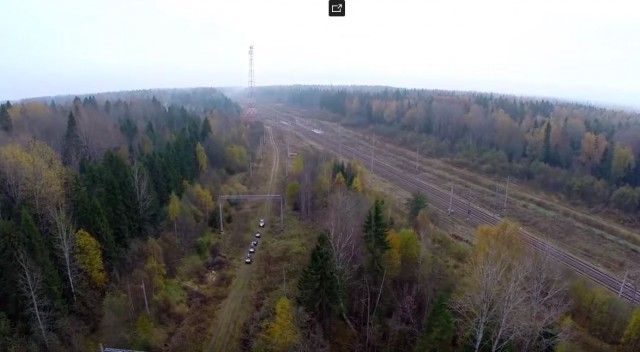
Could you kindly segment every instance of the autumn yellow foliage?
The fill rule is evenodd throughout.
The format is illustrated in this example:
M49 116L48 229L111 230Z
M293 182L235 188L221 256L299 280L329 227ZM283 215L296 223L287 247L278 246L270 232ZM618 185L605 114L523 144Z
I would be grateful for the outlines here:
M281 297L276 304L276 310L274 320L268 325L266 333L272 345L271 347L276 351L288 351L299 342L300 338L299 334L293 322L293 314L290 301L285 297Z
M204 172L207 168L208 162L207 157L205 151L203 147L200 143L197 143L196 148L196 154L198 162L199 170Z
M65 170L57 154L43 142L33 140L25 147L18 144L9 144L0 148L0 171L3 175L11 196L18 201L26 200L33 205L38 213L42 213L47 209L60 203L64 193L64 180Z
M169 200L168 211L169 220L174 222L177 218L180 212L180 202L178 198L175 193L171 193Z
M495 226L483 225L478 228L476 234L476 245L475 250L476 256L480 257L487 253L491 253L495 252L504 254L511 258L517 258L521 256L525 250L524 243L518 233L518 226L514 223L505 221Z
M334 185L337 186L342 186L342 187L346 186L346 181L342 173L337 173L334 181Z
M352 182L352 188L355 192L360 193L362 193L363 189L363 186L359 176L355 176Z
M391 248L385 252L385 261L387 273L390 277L396 277L399 273L401 262L400 245L401 245L399 236L396 232L392 230L387 233L387 239Z
M89 233L83 230L79 230L76 234L75 240L76 242L76 251L75 256L79 267L87 276L92 284L100 288L105 286L107 279L104 271L104 267L102 255L99 244Z
M304 161L302 155L297 155L294 160L293 162L292 169L291 173L295 176L295 175L299 175L302 171L304 166Z

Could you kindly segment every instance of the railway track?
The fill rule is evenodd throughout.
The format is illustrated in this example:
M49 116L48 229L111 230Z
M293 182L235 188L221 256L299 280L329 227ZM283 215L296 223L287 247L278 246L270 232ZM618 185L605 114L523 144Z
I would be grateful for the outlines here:
M469 208L469 204L457 197L450 198L448 193L415 177L410 174L374 157L369 153L338 142L326 134L298 125L296 121L289 116L286 127L292 131L336 154L340 153L345 157L353 159L367 165L373 161L373 171L382 177L387 179L410 192L421 192L428 196L432 204L441 209L448 209L450 204L453 211L452 217L456 214L466 214ZM541 251L555 259L576 273L591 280L616 294L620 292L622 284L622 280L616 276L531 234L521 228L519 232L526 244L537 250ZM468 214L468 219L476 224L496 225L503 220L491 212L479 207L473 207ZM627 282L621 296L626 300L635 304L640 303L636 288ZM283 113L273 109L267 109L267 114L271 117L283 117ZM274 126L280 128L284 126Z

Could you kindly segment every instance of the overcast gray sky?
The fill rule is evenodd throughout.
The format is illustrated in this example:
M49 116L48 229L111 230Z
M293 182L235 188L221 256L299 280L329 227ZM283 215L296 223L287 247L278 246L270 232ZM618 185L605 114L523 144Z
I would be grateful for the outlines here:
M2 0L0 26L0 100L38 96L163 87L220 86L246 86L248 66L248 45L255 44L256 85L293 84L370 84L406 87L489 91L548 96L640 106L640 8L634 1L544 0L529 1L505 0L346 0L346 18L329 18L327 0L108 0Z

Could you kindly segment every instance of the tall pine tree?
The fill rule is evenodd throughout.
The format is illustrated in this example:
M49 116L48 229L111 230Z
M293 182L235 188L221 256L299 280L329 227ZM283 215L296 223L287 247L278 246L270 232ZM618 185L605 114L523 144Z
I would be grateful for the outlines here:
M11 132L13 127L12 120L11 118L8 110L10 106L10 102L7 102L7 105L3 104L0 105L0 129L1 129L6 132Z
M373 206L369 210L366 217L363 228L364 236L364 242L368 257L368 268L370 273L373 277L376 284L383 274L384 266L384 255L387 250L391 248L387 238L388 226L383 214L383 200L376 199Z
M205 117L202 122L202 124L200 134L200 140L201 142L205 140L206 139L208 135L212 133L212 129L208 118L206 117Z
M62 161L65 166L70 166L74 168L77 168L84 157L84 145L78 129L77 121L73 113L71 111L68 116L67 127L63 142Z
M73 206L73 213L76 220L78 229L82 229L94 234L96 238L100 243L103 249L104 256L108 264L111 263L117 256L114 238L104 211L100 203L95 196L89 194L77 176L72 183L72 190L71 199Z
M297 299L298 303L305 308L306 311L312 314L326 327L328 324L332 310L338 299L338 283L333 258L329 246L329 239L325 234L321 234L318 238L317 243L311 255L309 264L303 271L298 284L299 295Z
M442 293L438 298L435 306L426 318L425 322L423 335L419 339L415 348L415 352L445 352L454 350L452 344L455 332L455 328L453 316L447 307L449 297L449 293Z
M62 294L63 290L63 284L58 272L52 261L52 255L48 249L52 247L46 244L45 239L41 235L33 219L26 209L23 209L21 213L21 222L20 227L22 232L21 243L20 247L43 273L47 296L53 301L56 310L60 311L64 311L65 307Z
M551 122L547 121L545 128L544 134L543 155L543 162L547 163L547 164L551 165L553 160L552 156L551 141Z

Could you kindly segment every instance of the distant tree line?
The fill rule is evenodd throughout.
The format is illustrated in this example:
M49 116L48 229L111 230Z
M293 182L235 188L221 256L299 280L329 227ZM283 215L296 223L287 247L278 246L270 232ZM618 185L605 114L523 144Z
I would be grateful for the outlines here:
M339 122L358 127L370 127L380 134L414 147L417 143L425 152L437 157L448 157L461 166L471 167L491 175L498 173L517 177L553 192L560 192L574 200L579 200L590 206L606 204L627 214L636 214L640 207L640 115L630 112L610 110L593 106L540 99L530 99L504 95L441 91L390 89L370 92L344 88L335 89L303 87L262 88L259 92L266 98L310 108L318 108L330 111Z

